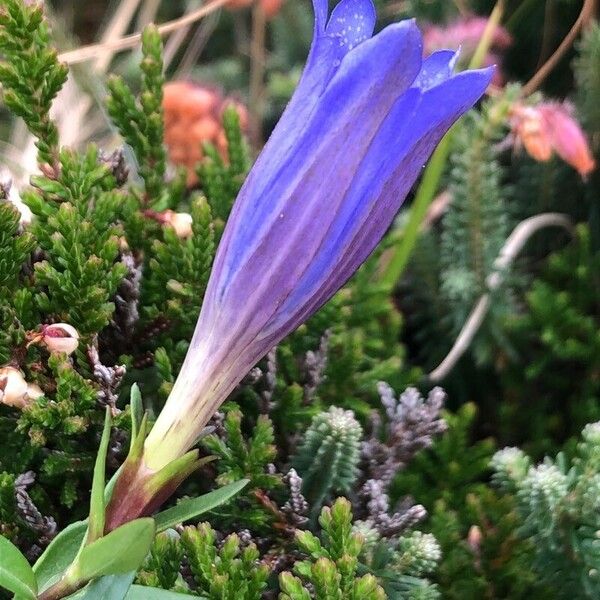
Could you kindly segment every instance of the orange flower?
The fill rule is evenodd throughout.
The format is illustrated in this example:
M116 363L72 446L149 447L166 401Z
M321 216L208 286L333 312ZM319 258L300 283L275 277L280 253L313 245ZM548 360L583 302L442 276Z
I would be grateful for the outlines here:
M547 102L534 106L528 106L518 103L511 108L511 120L512 132L517 145L523 145L530 156L539 161L547 161L555 153L574 168L584 177L594 170L595 164L587 139L579 124L573 115L572 107L568 104Z
M585 135L579 124L573 115L572 107L567 104L547 103L539 106L539 110L543 115L547 123L556 153L566 162L572 166L584 177L595 169L595 162Z
M272 18L278 14L282 6L284 0L259 0L263 10L267 18ZM227 8L230 10L237 10L249 7L253 4L254 0L230 0L227 4Z
M224 98L218 89L205 86L189 81L175 81L165 84L163 104L165 123L165 140L170 161L175 165L187 167L187 181L189 186L195 185L198 181L195 169L203 157L202 145L207 142L214 144L223 158L227 157L227 141L222 125L222 113L228 106L233 105L238 113L242 130L247 132L248 124L248 111L242 104L230 98Z
M265 14L268 19L275 17L279 12L283 4L283 0L261 0L262 7Z
M542 115L536 108L524 106L519 104L514 106L511 112L511 119L513 134L518 144L522 144L525 148L528 154L538 161L548 161L551 157L553 153L552 142L544 119Z

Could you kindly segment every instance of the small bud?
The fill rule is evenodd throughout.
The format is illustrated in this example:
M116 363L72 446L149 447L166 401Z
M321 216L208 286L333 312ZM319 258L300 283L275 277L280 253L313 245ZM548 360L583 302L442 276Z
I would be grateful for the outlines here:
M170 279L167 283L167 289L171 292L178 295L186 295L186 290L185 286L178 281L174 279Z
M79 342L79 335L76 329L70 325L65 323L59 323L43 326L41 333L41 341L51 353L64 353L68 355L72 354L77 349Z
M186 239L192 236L193 232L192 226L193 224L193 219L191 215L187 213L177 213L173 211L165 211L165 222L174 229L177 236L182 239Z
M20 370L13 367L2 367L0 370L0 403L20 409L25 408L28 404L28 384Z
M473 525L469 530L467 538L467 542L469 546L475 554L479 554L483 537L482 532L479 526Z

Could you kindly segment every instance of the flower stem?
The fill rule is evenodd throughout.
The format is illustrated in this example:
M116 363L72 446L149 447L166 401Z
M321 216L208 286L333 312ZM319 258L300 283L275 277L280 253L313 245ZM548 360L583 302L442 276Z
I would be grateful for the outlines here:
M429 162L427 166L410 210L408 221L403 231L400 242L396 247L389 261L382 271L381 283L392 289L402 275L417 242L423 221L438 189L439 183L444 171L451 149L454 129L451 129L441 141ZM489 18L485 29L469 65L469 69L477 68L481 66L493 40L495 30L502 18L504 11L504 0L498 0Z
M424 173L423 178L411 207L408 221L402 231L402 236L383 273L380 283L392 289L402 275L418 239L421 226L436 192L450 152L453 130L450 130L442 140L430 160Z

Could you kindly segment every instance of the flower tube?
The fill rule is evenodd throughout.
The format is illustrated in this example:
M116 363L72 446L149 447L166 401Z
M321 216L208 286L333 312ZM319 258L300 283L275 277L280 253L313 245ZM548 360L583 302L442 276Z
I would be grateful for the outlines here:
M314 40L303 76L293 97L240 192L220 243L197 325L185 362L164 408L146 441L141 460L144 472L158 472L185 454L193 445L208 420L252 366L275 345L323 305L350 278L382 238L431 153L450 126L482 96L492 77L492 69L452 74L457 54L442 50L423 60L422 36L413 20L392 24L372 38L376 17L372 0L341 0L328 19L328 0L313 0L316 18Z

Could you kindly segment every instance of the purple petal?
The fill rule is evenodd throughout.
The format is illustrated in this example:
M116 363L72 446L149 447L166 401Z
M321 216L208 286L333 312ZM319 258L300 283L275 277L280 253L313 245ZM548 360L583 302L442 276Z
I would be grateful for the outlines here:
M376 18L374 7L371 0L344 0L336 6L328 23L328 0L313 0L315 16L315 33L307 63L297 89L264 150L271 146L276 146L279 155L283 155L295 142L304 125L310 118L322 95L340 66L345 55L372 36Z
M337 46L344 55L372 36L376 21L376 14L375 9L371 0L342 0L334 9L326 29L326 35L332 38L336 38Z
M418 174L441 139L454 122L479 99L491 81L493 68L462 73L423 93L415 104L413 89L398 101L378 133L353 181L352 189L345 201L344 209L338 213L335 226L328 231L319 256L314 257L306 274L286 303L279 307L277 317L263 333L272 336L272 328L280 333L282 328L293 330L337 291L365 260L386 232ZM297 312L298 305L310 298L302 312ZM320 283L320 290L314 289Z
M234 272L243 272L245 263L253 256L254 240L261 239L264 231L270 236L279 235L289 238L290 232L286 222L282 232L278 226L282 212L290 219L306 217L308 210L306 203L290 207L290 198L295 194L311 197L311 201L318 201L326 177L335 177L337 194L341 194L352 179L353 168L362 157L364 147L373 136L395 101L411 84L419 71L421 58L420 34L413 21L407 21L389 27L346 56L334 78L328 87L303 134L296 142L293 152L284 156L274 155L266 149L261 156L262 170L256 166L240 193L220 247L214 270L219 273L219 290L228 287ZM233 248L228 247L232 238L236 238ZM314 194L309 188L310 184L316 188ZM335 212L332 204L330 214Z
M328 0L313 0L313 8L315 15L315 37L320 34L324 33L327 24L329 7L328 6Z
M458 52L446 50L442 50L434 53L424 60L419 74L413 83L413 87L417 87L424 91L438 85L452 76L458 57Z

